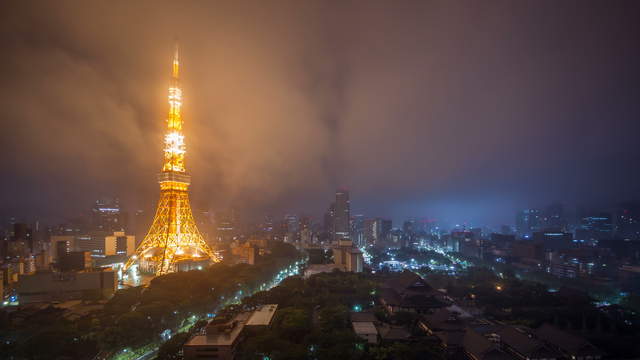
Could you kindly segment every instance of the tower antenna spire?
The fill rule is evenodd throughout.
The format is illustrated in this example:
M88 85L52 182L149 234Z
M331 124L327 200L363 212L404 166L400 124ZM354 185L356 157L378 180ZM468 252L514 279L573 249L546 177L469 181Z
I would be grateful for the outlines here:
M173 62L172 71L172 76L175 80L179 79L179 45L176 39L175 44L175 46Z

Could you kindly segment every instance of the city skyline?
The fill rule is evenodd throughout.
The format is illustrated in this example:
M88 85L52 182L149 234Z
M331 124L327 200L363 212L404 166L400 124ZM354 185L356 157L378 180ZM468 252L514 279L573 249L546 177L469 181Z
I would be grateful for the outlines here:
M586 206L558 201L547 203L536 202L536 206L524 206L516 208L509 208L509 212L504 215L501 220L493 222L480 217L465 217L459 215L461 206L453 206L447 211L408 212L394 216L387 213L376 213L363 208L356 203L356 211L351 205L350 216L351 221L358 219L387 219L392 221L395 228L401 228L404 221L417 220L427 220L445 225L449 228L462 227L468 228L481 227L498 231L503 226L517 227L519 214L524 211L535 210L543 212L550 206L559 205L563 207L566 219L578 224L582 217L591 214L606 213L613 217L620 213L625 207L639 205L640 201L632 200L626 201L612 202L606 205L598 206ZM259 224L267 217L277 221L286 220L288 216L304 217L316 224L322 225L326 220L327 211L321 204L318 208L296 211L289 210L257 212L237 207L198 208L194 209L194 216L197 221L207 221L219 214L235 213L236 219L240 224ZM104 201L111 201L122 202L119 197L101 197L68 216L44 217L12 214L4 216L0 220L5 227L15 223L38 223L50 226L66 224L80 224L91 221L89 212L95 204ZM129 224L133 222L140 222L139 226L145 226L150 224L153 217L154 209L150 205L143 209L125 205L118 205L122 215ZM335 204L331 200L336 193L328 193L325 199L326 203L324 207ZM335 192L346 191L339 189Z
M512 1L371 0L95 1L60 0L0 3L0 45L3 49L0 96L0 255L0 358L15 360L419 360L577 360L640 359L640 148L637 141L640 125L640 1Z

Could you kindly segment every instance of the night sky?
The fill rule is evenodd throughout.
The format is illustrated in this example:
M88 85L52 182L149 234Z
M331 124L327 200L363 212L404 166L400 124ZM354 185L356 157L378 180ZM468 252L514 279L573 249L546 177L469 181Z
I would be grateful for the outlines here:
M4 1L0 7L1 75L0 112L0 215L61 220L85 211L101 196L119 196L125 209L154 209L159 191L155 176L160 169L173 43L180 40L188 171L192 174L192 201L196 209L217 209L233 206L251 215L305 213L318 216L326 209L337 186L351 189L353 213L402 219L414 215L491 224L512 223L516 208L545 205L555 200L588 207L609 206L623 200L640 198L640 145L640 2L636 1L257 1Z

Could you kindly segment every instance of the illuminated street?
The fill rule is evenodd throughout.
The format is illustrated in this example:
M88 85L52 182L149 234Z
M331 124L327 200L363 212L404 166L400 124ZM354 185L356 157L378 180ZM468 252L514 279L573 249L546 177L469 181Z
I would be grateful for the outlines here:
M215 317L217 312L224 307L234 304L239 304L243 298L250 296L256 292L268 290L276 286L283 280L290 276L294 276L300 274L301 269L305 266L305 262L298 261L278 272L276 276L269 282L262 283L260 286L251 292L240 290L230 296L220 298L219 303L212 308L210 312L202 316L193 315L184 319L181 326L173 331L168 332L174 334L180 332L188 331L197 321L210 319ZM160 341L156 341L135 349L126 348L117 352L107 359L116 360L129 360L133 359L140 360L144 360L152 358L156 354L161 343ZM171 336L165 337L164 340L168 340Z

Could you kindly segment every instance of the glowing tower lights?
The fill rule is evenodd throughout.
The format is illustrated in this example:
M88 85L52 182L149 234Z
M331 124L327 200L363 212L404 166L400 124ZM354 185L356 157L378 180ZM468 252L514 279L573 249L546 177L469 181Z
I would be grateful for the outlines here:
M193 261L208 260L216 262L220 260L205 242L196 225L190 207L188 189L190 182L190 176L186 173L185 162L186 148L182 131L183 121L181 116L182 96L179 79L179 54L176 46L172 67L172 78L168 96L169 110L167 121L167 132L164 138L164 159L161 173L158 176L161 191L157 209L153 222L148 233L134 254L125 265L124 270L128 270L134 263L139 262L142 268L154 272L157 276L178 270L176 265L182 261Z

